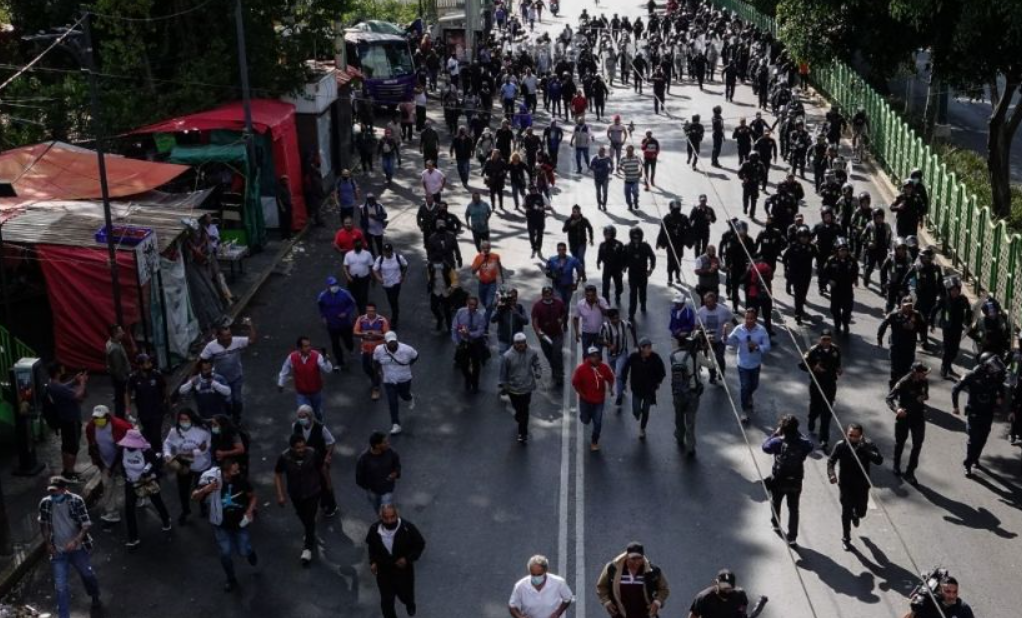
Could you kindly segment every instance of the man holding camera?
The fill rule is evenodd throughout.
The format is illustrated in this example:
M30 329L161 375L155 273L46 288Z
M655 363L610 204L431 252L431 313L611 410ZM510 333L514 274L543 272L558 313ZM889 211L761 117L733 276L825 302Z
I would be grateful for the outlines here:
M923 591L913 596L910 605L910 610L903 618L975 618L970 606L959 598L959 588L958 581L953 577L946 575L940 580L938 590L929 592Z

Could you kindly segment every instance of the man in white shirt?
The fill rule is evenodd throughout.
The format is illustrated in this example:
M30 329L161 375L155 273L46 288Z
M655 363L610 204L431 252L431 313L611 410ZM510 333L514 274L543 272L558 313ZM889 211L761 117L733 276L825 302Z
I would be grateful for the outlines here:
M534 555L528 562L529 576L523 578L516 583L509 601L509 613L515 618L555 618L563 616L574 600L574 595L562 577L548 573L549 564L546 556Z
M599 346L599 336L606 315L610 308L609 304L605 298L598 296L596 286L592 284L586 284L584 292L584 296L576 305L572 320L574 329L576 342L581 342L582 350L587 350L592 346Z
M446 183L446 177L440 170L436 169L434 160L428 160L425 162L426 168L420 175L421 183L425 193L426 202L433 202L437 203L441 201L442 191L445 187Z
M402 430L400 423L398 404L398 398L408 402L410 412L415 406L415 401L411 389L412 374L411 367L418 359L418 353L413 347L399 342L396 331L388 331L384 338L384 345L376 347L373 353L373 364L382 374L382 379L388 402L392 424L391 435L398 435Z
M397 329L399 322L399 296L402 284L408 269L408 263L402 255L395 253L392 243L384 243L382 255L377 258L373 266L373 276L382 286L389 302L391 318L390 322L391 328Z
M222 377L230 388L231 410L232 419L236 422L240 421L243 408L242 394L244 377L241 356L243 350L257 341L256 329L249 318L244 318L241 323L249 329L248 337L234 336L230 326L222 326L217 329L215 339L207 343L200 353L200 359L212 360L214 372Z
M343 260L343 269L348 288L355 299L359 314L365 313L365 308L368 301L369 291L374 260L372 254L364 248L362 239L356 239L353 246L353 250L346 253Z
M722 380L726 368L725 357L726 342L734 321L734 314L725 304L717 302L718 298L715 292L710 291L703 296L704 305L697 310L697 324L703 328L710 348L715 357L716 362L710 370L710 384L717 384L717 368L719 368Z

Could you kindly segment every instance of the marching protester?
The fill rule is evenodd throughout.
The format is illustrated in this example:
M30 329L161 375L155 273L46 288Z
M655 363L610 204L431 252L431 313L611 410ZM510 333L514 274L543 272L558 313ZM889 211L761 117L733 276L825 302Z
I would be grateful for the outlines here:
M414 564L421 556L425 549L425 540L415 525L401 517L396 506L390 502L378 507L379 520L370 526L365 539L368 550L370 570L375 578L380 595L383 618L397 618L395 607L395 600L400 600L404 605L409 616L416 615Z
M297 405L308 405L313 408L317 419L323 420L323 375L329 375L334 368L324 352L312 349L311 339L305 336L299 336L296 343L296 349L287 356L281 367L277 382L278 390L283 391L284 386L289 378L293 379L296 395Z
M842 541L846 548L851 547L850 529L852 525L858 527L861 519L866 517L870 485L870 465L882 465L883 458L878 448L865 437L862 425L853 422L847 428L844 439L839 441L835 446L827 461L827 470L830 483L839 485L842 529Z

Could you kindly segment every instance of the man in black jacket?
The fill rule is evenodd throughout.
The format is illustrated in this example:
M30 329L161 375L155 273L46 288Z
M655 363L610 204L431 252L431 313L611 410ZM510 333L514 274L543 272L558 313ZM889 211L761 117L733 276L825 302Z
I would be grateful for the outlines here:
M681 212L681 200L675 199L669 203L670 213L663 217L660 231L657 236L656 249L666 249L667 255L667 261L668 285L672 285L675 279L681 284L680 260L684 254L685 241L689 231L689 221L687 216Z
M630 374L630 381L633 417L640 421L639 440L645 440L650 408L656 404L656 394L660 385L666 376L666 371L662 358L653 351L652 341L644 336L638 343L639 349L630 355L624 365L621 377L621 384L627 383Z
M610 293L611 285L613 281L615 294L614 306L620 306L623 289L624 245L616 239L616 229L611 224L603 229L604 241L598 246L597 267L602 269L602 278L603 284L602 288L603 296L609 304L611 302Z
M842 541L846 549L850 547L850 525L858 527L860 519L866 517L870 485L869 476L871 464L880 465L884 459L875 444L865 438L861 424L853 423L848 426L845 439L837 443L827 462L828 475L831 484L839 484L840 501L842 508ZM836 475L835 466L840 468Z
M418 560L425 548L425 541L418 529L410 522L400 518L398 510L393 504L386 504L379 508L380 520L370 526L366 538L371 571L376 579L381 598L381 610L384 618L397 618L395 607L395 597L403 603L409 616L414 616L416 612L414 592L414 562Z

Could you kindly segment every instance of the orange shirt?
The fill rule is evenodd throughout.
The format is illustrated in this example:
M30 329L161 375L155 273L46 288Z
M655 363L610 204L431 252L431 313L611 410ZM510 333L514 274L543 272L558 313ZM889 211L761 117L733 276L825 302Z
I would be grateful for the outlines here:
M493 251L486 255L479 253L475 258L472 264L472 269L476 274L480 282L485 284L492 283L497 281L501 271L500 260L500 256Z
M361 350L363 354L372 354L376 347L384 343L384 334L390 330L389 325L389 321L381 315L377 314L375 319L371 319L366 315L362 315L356 320L353 331L354 336L361 337Z

